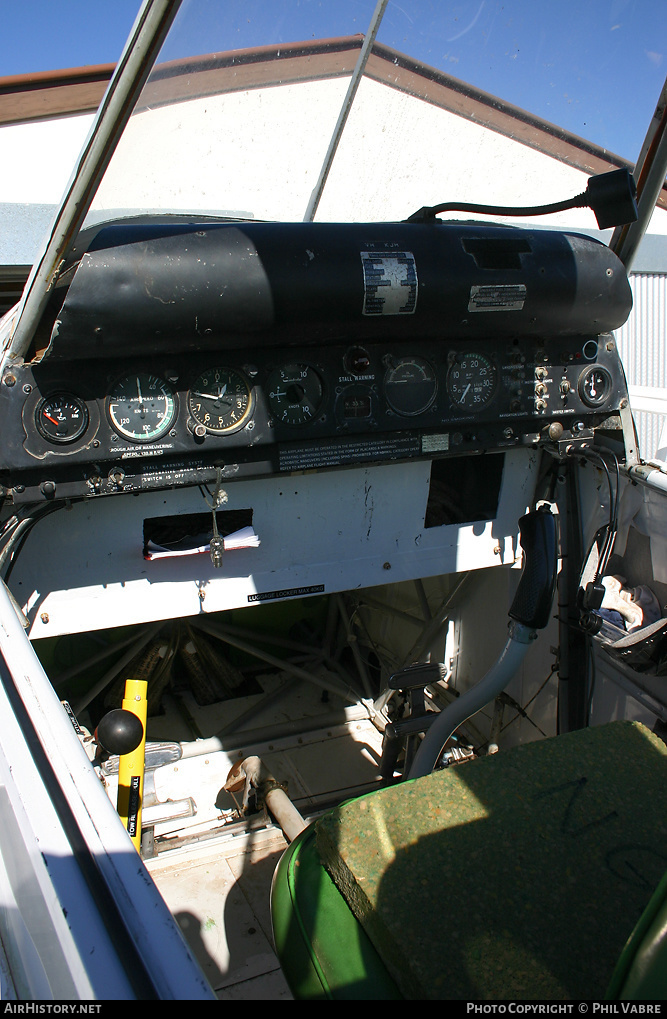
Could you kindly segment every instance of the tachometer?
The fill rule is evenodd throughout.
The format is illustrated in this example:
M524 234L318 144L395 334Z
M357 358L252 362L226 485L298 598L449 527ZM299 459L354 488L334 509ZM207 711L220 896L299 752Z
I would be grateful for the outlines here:
M157 376L146 372L137 372L125 375L114 384L107 399L107 410L111 424L122 437L134 442L146 442L155 441L169 430L176 416L176 398L169 384Z
M216 367L208 370L200 375L193 384L188 395L188 410L195 423L204 427L207 432L218 435L236 431L247 423L253 411L253 398L250 384L241 372L227 367Z
M489 358L474 352L458 354L453 358L447 375L447 391L453 404L464 411L473 413L487 405L495 394L497 382L497 370Z
M89 419L87 407L84 401L77 396L64 392L59 392L42 399L35 410L35 423L42 437L53 443L60 444L67 444L75 441L85 432Z

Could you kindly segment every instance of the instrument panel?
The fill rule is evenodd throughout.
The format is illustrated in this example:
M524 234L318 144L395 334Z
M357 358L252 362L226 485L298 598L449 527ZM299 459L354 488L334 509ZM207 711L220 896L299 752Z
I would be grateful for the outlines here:
M604 244L580 235L475 224L363 224L175 223L150 218L148 222L118 221L80 237L54 286L26 362L6 363L0 379L1 495L13 502L105 496L204 483L218 477L247 477L471 454L537 444L545 435L579 434L612 418L627 398L623 372L611 332L627 319L632 298L624 267Z
M34 363L7 368L0 382L0 421L4 450L0 483L13 501L100 496L201 483L213 478L217 467L228 477L324 469L395 460L436 458L537 443L545 428L555 421L566 431L596 426L617 411L626 394L622 370L611 335L593 337L478 339L468 344L442 341L360 343L232 350L140 359Z

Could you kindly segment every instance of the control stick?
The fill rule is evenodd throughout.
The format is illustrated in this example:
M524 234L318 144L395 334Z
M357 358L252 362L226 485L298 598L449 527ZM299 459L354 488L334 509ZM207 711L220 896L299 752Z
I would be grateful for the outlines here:
M459 726L502 692L515 674L538 630L543 628L548 624L557 578L557 551L556 518L545 506L519 519L520 539L525 557L523 572L510 610L509 637L498 659L483 679L440 712L424 736L407 777L411 779L425 776L433 770L447 741Z

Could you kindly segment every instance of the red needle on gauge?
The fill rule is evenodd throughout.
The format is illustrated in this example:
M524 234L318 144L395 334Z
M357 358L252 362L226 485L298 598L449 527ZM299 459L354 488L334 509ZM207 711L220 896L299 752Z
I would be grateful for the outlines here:
M55 424L58 425L60 424L60 420L56 419L47 413L43 412L43 416Z

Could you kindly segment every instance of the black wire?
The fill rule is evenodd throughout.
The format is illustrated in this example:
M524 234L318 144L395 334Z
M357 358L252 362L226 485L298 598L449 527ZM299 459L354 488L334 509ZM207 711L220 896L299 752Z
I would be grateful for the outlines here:
M7 522L12 524L4 528L0 537L4 539L0 547L0 568L3 566L7 559L13 546L28 525L32 518L27 514L22 517L16 516Z
M14 514L5 521L0 530L0 540L5 534L5 533L17 526L21 518Z
M610 517L609 530L603 554L598 565L597 578L599 579L606 569L613 550L618 526L618 507L619 499L620 477L617 457L612 453L615 466L615 492L612 492L612 486L611 479L608 468L604 459L601 454L598 454L599 461L604 467L608 480L610 491Z
M606 474L610 493L610 511L607 537L600 555L595 579L597 582L603 574L611 557L618 528L618 518L620 495L620 472L618 459L614 451L606 451L612 459L615 477L615 491L612 487L611 476L606 462L601 452L592 450L582 450L578 453L592 463L601 465ZM589 673L589 688L586 709L586 724L590 725L590 720L597 676L593 644L588 635Z
M45 517L71 503L67 501L53 503L40 507L34 513L35 507L31 507L25 515L17 520L0 548L0 571L5 564L9 560L7 568L3 578L4 582L7 583L19 555L30 533L35 525ZM0 537L4 537L4 529Z
M608 465L600 452L596 450L581 449L573 451L573 455L579 456L585 459L591 464L602 468L606 476L609 492L610 503L608 529L600 554L595 576L595 583L603 575L612 553L618 527L618 511L620 484L620 475L618 459L612 451L608 451L613 460L615 475L615 487L612 480Z
M554 662L549 673L536 692L514 717L501 728L501 733L520 718L523 717L542 733L540 728L526 713L529 707L547 685L554 674L558 669L558 662Z
M609 521L605 538L600 553L595 575L595 582L597 582L604 573L613 545L615 538L615 532L613 523L615 515L614 506L614 498L610 473L606 464L601 457L598 462L603 468L606 475L609 489L610 500Z
M595 655L592 642L589 639L589 655L590 669L589 692L586 713L586 725L590 726L590 720L597 675L595 663Z
M483 204L451 202L441 204L431 207L424 207L408 218L407 222L421 222L433 218L440 213L457 211L477 213L481 214L520 217L529 217L550 214L575 208L588 207L588 196L585 192L574 198L547 205L528 207L515 207L493 206Z

